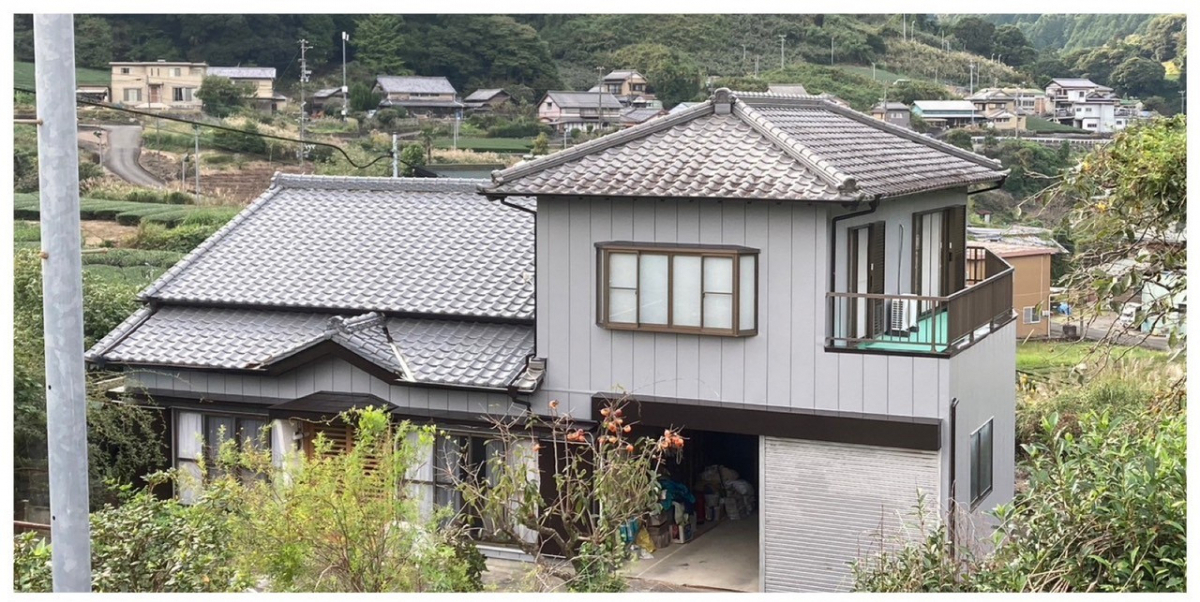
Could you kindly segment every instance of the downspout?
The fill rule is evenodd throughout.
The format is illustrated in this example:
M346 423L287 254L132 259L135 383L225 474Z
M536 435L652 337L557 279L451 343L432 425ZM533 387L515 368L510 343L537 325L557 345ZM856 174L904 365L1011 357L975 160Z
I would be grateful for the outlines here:
M532 358L537 357L537 327L538 319L536 290L537 286L537 254L536 250L537 238L537 212L526 207L509 202L505 196L488 197L492 200L497 200L503 205L530 214L534 216L534 231L535 251L533 259L534 263L534 279L535 289L533 297L534 309L534 325L535 333L533 350L524 359L523 365L528 369L529 362ZM533 413L531 401L520 398L514 382L521 376L519 372L508 385L507 392L511 402L523 406L529 414Z
M958 398L954 398L951 402L949 418L949 435L950 439L949 452L949 501L948 505L949 513L947 517L948 529L948 536L950 540L950 552L951 558L955 558L958 539L956 531L957 500L956 491L956 431Z

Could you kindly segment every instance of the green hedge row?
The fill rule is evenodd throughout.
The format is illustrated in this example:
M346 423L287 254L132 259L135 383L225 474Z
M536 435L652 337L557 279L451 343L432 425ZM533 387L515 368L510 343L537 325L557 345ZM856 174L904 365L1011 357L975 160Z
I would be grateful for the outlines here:
M171 251L117 248L109 248L96 251L90 251L82 254L82 263L86 266L103 265L123 268L140 267L168 268L175 264L183 257L183 253Z
M199 224L222 224L237 214L237 209L229 207L201 207L190 205L85 198L80 201L81 219L116 221L124 225L137 225L143 223L154 223L170 226L176 226L184 223ZM39 201L37 195L16 195L14 202L14 212L17 219L38 220L40 216Z

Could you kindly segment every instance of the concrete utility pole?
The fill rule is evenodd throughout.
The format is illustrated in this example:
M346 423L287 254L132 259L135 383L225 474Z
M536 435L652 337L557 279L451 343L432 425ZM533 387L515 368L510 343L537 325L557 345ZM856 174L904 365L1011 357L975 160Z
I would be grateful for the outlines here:
M876 81L877 81L876 72L876 63L873 62L871 63L872 67L872 79Z
M757 78L759 74L759 66L760 58L762 57L756 56L755 59L755 66L754 77Z
M905 15L901 13L902 29L902 40L907 41L907 20Z
M746 64L747 51L747 47L746 44L742 44L743 53L742 58L742 64L744 68Z
M67 14L38 14L33 17L35 56L36 106L38 120L38 147L43 281L46 409L52 552L52 580L54 592L91 592L87 440L80 226L73 15Z
M597 121L596 130L599 130L603 122L603 108L602 101L604 92L603 79L604 69L601 65L596 68L598 72L597 99L598 104L597 107Z
M306 156L306 146L303 141L305 140L306 124L307 119L305 97L305 86L311 73L307 68L306 59L306 52L310 47L306 39L299 40L301 57L300 60L300 106L299 137L301 141L300 147L298 155L301 166Z
M780 44L780 69L782 70L785 66L785 46L786 34L779 34Z
M831 33L830 40L830 66L834 65L834 39Z
M348 32L342 31L342 73L343 77L342 88L343 103L341 111L342 120L345 121L347 116L348 104L347 68L346 65L346 43L349 39Z
M399 157L398 134L394 133L392 135L392 178L399 178Z
M200 180L200 158L199 141L200 129L198 125L194 127L194 142L195 146L194 155L195 181L195 191L196 199L199 200L201 195Z

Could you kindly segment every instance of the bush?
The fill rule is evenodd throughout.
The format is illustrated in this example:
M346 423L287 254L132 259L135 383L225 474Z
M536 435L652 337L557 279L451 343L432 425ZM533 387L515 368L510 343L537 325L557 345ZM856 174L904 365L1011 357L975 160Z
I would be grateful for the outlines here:
M397 120L406 116L406 111L401 107L390 107L376 111L373 117L374 121L383 129L389 129Z
M188 211L181 223L183 225L209 225L222 226L229 221L240 212L240 208L232 207L215 206L213 207L203 207Z
M193 203L193 197L187 193L179 191L171 191L164 196L164 202L171 204L181 205Z
M402 163L401 168L405 176L412 176L415 172L415 167L426 165L426 152L423 146L419 144L410 144L401 151L400 159Z
M260 132L256 123L250 123L237 132L218 128L212 135L213 144L224 150L232 152L239 152L265 156L268 152L267 139L258 135Z
M491 126L486 129L486 135L490 138L531 138L543 133L551 133L552 129L536 120L522 117L509 121L503 121Z
M173 251L183 253L189 252L218 230L219 226L207 224L192 224L169 228L163 225L155 223L141 223L132 241L133 246L141 249Z

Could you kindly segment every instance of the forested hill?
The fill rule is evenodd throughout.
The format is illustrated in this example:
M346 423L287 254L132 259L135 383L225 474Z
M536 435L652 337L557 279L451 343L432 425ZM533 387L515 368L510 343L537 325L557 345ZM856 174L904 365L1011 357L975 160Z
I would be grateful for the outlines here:
M760 86L765 81L801 81L817 92L839 94L861 109L878 99L880 81L927 81L933 91L948 83L966 86L974 73L976 83L1041 87L1052 77L1088 77L1128 95L1176 101L1186 79L1184 15L683 15L245 15L132 15L76 16L76 45L78 66L106 69L111 60L196 60L215 65L272 66L278 70L277 88L289 93L299 77L299 39L309 40L307 59L319 83L340 83L342 30L350 33L347 49L351 79L368 83L378 74L443 75L464 93L482 87L504 87L526 99L553 88L588 89L604 70L631 68L643 72L664 101L676 102L696 97L710 78ZM15 54L17 61L32 61L31 16L15 16Z

